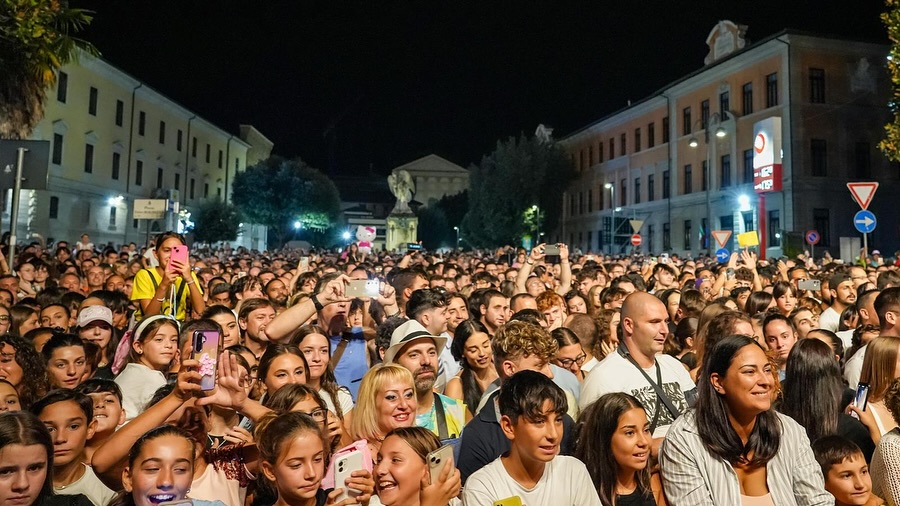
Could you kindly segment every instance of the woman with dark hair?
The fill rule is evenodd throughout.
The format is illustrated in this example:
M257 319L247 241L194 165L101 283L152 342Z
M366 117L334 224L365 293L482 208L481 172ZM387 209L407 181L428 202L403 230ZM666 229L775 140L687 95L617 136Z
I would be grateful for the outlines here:
M665 504L657 474L652 480L648 464L652 439L645 409L635 397L624 393L608 393L589 405L579 416L579 432L574 456L584 463L593 481L603 506L625 505L634 506L653 506Z
M49 386L45 362L41 356L30 343L23 338L7 334L0 337L0 379L6 380L16 388L19 396L22 409L28 410L32 403L47 393Z
M328 411L339 421L345 432L349 430L354 405L349 389L338 384L331 363L331 353L329 340L324 329L315 325L301 327L298 333L292 340L302 352L308 365L308 384L318 392L328 406Z
M657 296L666 306L670 321L670 327L672 327L678 323L682 317L678 310L680 306L681 298L681 291L676 288L668 288L657 294Z
M10 333L17 336L23 336L29 331L40 326L39 319L39 311L33 307L22 304L17 304L10 307L11 325L9 329Z
M272 395L282 386L295 383L304 384L309 383L309 367L303 353L296 345L288 344L271 343L260 358L257 371L258 381L266 395Z
M447 382L444 395L464 401L470 414L474 416L474 411L480 403L483 393L499 377L494 364L490 337L486 328L482 323L472 320L466 320L458 325L451 343L451 354L461 365L461 372Z
M797 307L797 297L794 285L786 281L776 281L773 285L772 295L775 301L778 311L785 316L790 316L791 312Z
M762 312L766 312L768 309L776 307L775 299L772 294L762 291L756 291L751 293L746 302L744 312L751 316Z
M601 309L593 316L598 330L598 337L595 343L595 349L591 351L598 360L602 360L608 355L616 350L619 342L618 335L618 330L621 318L621 313L620 309Z
M160 265L139 271L135 276L131 299L138 304L137 319L145 318L152 315L169 314L181 322L192 317L186 310L189 300L193 312L199 315L205 310L205 303L198 279L192 271L189 258L183 262L176 260L170 261L175 246L186 246L183 235L170 231L162 234L156 240L156 256Z
M789 417L771 409L774 370L763 348L749 336L733 335L719 340L704 360L698 380L698 403L673 423L661 447L659 457L667 500L674 505L834 505L834 498L825 491L823 476L811 450L809 440L801 426Z
M845 389L840 373L840 368L829 345L818 339L802 339L794 345L788 358L786 368L786 378L783 384L783 395L779 411L792 418L805 428L809 440L814 441L826 435L840 435L854 442L862 451L868 463L876 447L866 427L857 420L841 412L841 400Z
M698 318L692 317L688 317L681 320L676 327L673 335L674 339L678 346L678 351L673 355L687 366L689 370L694 369L697 365L697 355L694 349L695 336L697 332Z

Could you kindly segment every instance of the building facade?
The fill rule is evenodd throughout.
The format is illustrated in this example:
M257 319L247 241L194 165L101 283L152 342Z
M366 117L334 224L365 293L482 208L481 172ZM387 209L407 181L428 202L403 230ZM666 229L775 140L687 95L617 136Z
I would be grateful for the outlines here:
M88 233L95 244L143 243L148 235L171 228L182 230L191 224L191 213L208 198L229 201L234 175L246 167L247 152L251 145L199 116L102 59L81 52L79 60L61 68L56 88L48 90L44 118L34 130L31 139L51 142L47 190L22 190L19 208L18 235L21 240L47 239L76 241L82 233ZM135 199L168 199L171 203L166 217L158 220L135 220L133 212ZM265 240L265 231L248 225L237 244L258 248ZM4 196L4 218L8 224L11 208L11 189Z
M469 183L469 173L466 169L435 154L431 154L394 168L392 172L404 170L411 175L415 184L414 199L422 205L426 206L435 205L442 197L456 195L468 189Z
M880 220L868 244L891 251L899 248L898 233L900 210L889 202L900 186L897 165L889 163L876 146L889 119L890 80L883 66L888 50L887 46L786 31L746 46L743 37L745 28L723 20L709 34L710 53L703 68L672 83L643 100L572 133L559 141L571 155L578 174L564 197L563 217L555 236L586 251L617 253L631 252L632 220L639 230L642 251L695 255L715 252L719 248L709 232L719 230L733 232L725 248L734 252L737 234L757 229L771 256L802 249L804 232L816 230L821 238L816 251L829 250L837 257L842 237L860 238L853 225L853 215L858 209L845 184L852 181L878 181L881 185L870 208ZM772 191L761 195L754 191L754 128L764 123L780 122L781 174Z

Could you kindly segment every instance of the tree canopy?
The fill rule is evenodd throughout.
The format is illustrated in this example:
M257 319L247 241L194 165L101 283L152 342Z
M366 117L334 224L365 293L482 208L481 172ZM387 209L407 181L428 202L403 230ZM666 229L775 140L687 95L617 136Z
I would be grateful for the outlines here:
M879 143L879 147L887 158L892 161L900 161L900 0L886 0L887 11L882 14L881 18L886 27L891 44L887 62L887 66L891 75L892 91L890 106L893 116L893 121L885 126L885 138Z
M479 165L470 167L469 209L463 220L462 231L467 243L476 247L492 247L509 244L517 244L523 236L533 231L534 223L527 223L524 213L534 205L540 206L540 221L552 229L559 220L563 193L574 171L570 158L556 143L521 135L518 139L511 137L505 141L498 141L496 148L491 154L483 157Z
M200 205L194 218L194 225L193 233L196 240L205 243L213 243L223 241L233 241L237 239L241 217L240 213L236 206L215 199L204 203Z
M294 223L299 222L302 228L319 232L325 231L334 225L340 212L340 197L336 186L325 174L309 166L299 159L290 160L275 156L246 169L235 176L233 187L233 199L243 215L249 222L266 225L281 246Z

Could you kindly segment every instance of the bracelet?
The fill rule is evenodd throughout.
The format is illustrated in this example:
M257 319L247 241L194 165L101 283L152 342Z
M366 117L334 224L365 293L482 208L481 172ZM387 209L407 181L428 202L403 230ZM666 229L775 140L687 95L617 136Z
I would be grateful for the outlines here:
M316 311L320 311L324 309L324 305L319 301L316 295L312 296L311 298L314 304Z
M191 280L186 282L186 285L191 285L196 283L194 282L192 278Z
M527 257L525 262L529 265L533 265L536 263L528 258Z
M398 317L402 315L402 312L398 309L399 310L395 313L391 315L386 315L386 318L391 318Z
M156 298L155 300L159 302L164 302L165 300L165 298Z

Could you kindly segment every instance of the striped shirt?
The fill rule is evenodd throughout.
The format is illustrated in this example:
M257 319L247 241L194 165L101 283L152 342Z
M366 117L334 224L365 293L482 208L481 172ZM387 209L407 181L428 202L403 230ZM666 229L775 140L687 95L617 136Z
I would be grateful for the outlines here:
M694 410L690 410L673 423L661 447L659 457L666 498L670 506L733 505L741 505L741 490L735 471L729 462L724 461L707 451L697 429ZM807 506L811 505L834 506L834 497L825 491L823 475L811 449L805 430L792 419L780 413L776 413L782 425L780 447L776 455L766 464L767 473L766 482L775 506Z

